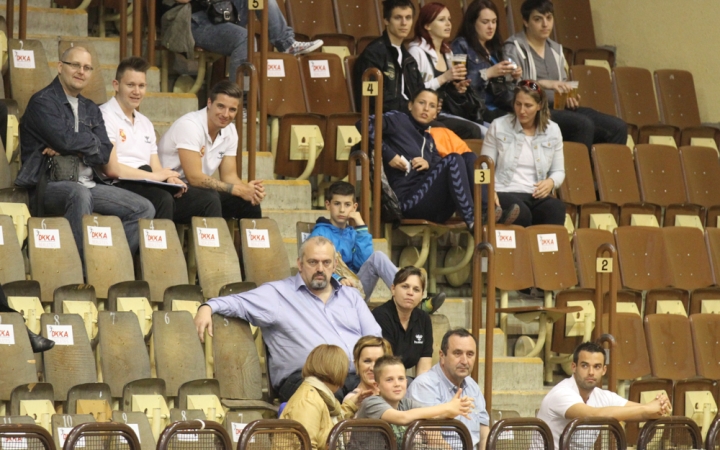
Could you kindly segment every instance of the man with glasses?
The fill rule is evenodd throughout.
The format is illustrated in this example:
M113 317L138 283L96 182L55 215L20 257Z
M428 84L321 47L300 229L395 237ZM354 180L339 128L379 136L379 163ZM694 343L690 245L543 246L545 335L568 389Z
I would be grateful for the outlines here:
M20 124L22 166L15 184L30 190L33 215L63 215L70 223L74 238L82 257L83 251L82 216L88 214L95 213L118 216L121 220L132 252L136 253L139 243L137 221L142 218L153 218L155 213L153 205L147 200L129 191L112 186L108 182L105 172L113 147L107 135L102 115L96 104L79 94L87 86L94 69L89 51L82 47L72 47L63 53L57 67L58 75L50 85L34 94L28 104Z
M361 337L369 335L382 337L382 330L375 320L365 302L356 289L341 285L332 276L336 266L334 245L327 238L317 236L309 238L301 245L297 262L298 273L294 276L278 281L268 283L248 292L212 299L201 306L195 318L195 323L200 339L204 342L205 330L212 337L212 313L239 318L261 328L269 352L269 376L273 387L279 395L281 401L288 401L303 381L301 370L310 352L320 344L336 345L343 348L352 362L353 347ZM355 366L351 363L350 372L343 387L334 394L341 402L345 395L357 387L360 381L355 371Z

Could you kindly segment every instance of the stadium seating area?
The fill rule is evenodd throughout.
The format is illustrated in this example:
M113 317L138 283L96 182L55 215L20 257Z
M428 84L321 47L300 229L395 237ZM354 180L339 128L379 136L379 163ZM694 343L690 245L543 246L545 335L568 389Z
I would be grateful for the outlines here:
M187 226L160 219L140 221L140 251L132 256L118 217L93 215L83 217L84 254L80 255L65 217L30 217L28 193L13 184L19 168L19 122L32 94L50 83L60 54L72 44L89 48L96 69L83 95L101 105L113 95L111 84L120 55L118 38L89 36L88 17L116 20L91 4L90 11L53 8L47 0L24 0L27 32L18 40L0 16L0 50L11 55L3 69L1 95L10 112L7 147L0 156L0 284L17 314L0 313L0 449L47 448L270 448L310 448L306 431L290 422L263 420L277 417L278 401L268 381L263 335L245 321L213 315L215 336L201 344L192 320L200 305L210 298L240 292L294 274L298 247L318 217L324 216L324 190L334 179L357 178L351 148L364 139L355 127L362 113L353 96L352 68L358 53L382 31L381 0L285 0L278 3L299 39L324 39L322 50L300 57L268 51L265 95L258 100L267 106L267 147L250 154L242 138L238 161L244 176L265 180L264 219L236 220L196 217ZM603 448L665 448L717 448L719 437L720 323L720 131L701 123L692 73L682 70L656 70L616 66L614 52L596 45L589 0L555 0L555 39L564 46L571 79L578 81L582 104L628 122L628 145L596 145L589 154L583 144L564 143L566 180L556 194L566 204L566 226L488 226L484 239L495 247L492 266L499 308L492 355L485 355L485 329L477 331L481 386L485 364L493 365L492 390L485 393L493 420L488 447L526 449L541 441L553 445L549 428L533 417L548 387L566 376L573 349L582 342L611 332L611 390L642 404L664 390L673 404L673 416L644 425L577 419L565 431L567 449L574 433L602 435ZM441 336L452 327L472 328L472 300L486 305L483 289L472 291L471 280L483 274L471 262L475 241L464 225L409 221L394 230L391 224L373 228L375 249L387 253L397 265L426 266L430 275L429 292L446 291L449 300L433 318L436 363ZM166 83L158 66L168 70L167 51L151 67L142 112L152 120L159 138L178 117L205 104L203 89L195 95L175 72ZM452 448L470 448L468 430L455 421L419 421L408 428L404 447L439 431ZM381 448L396 449L394 434L387 424L348 421L336 425L327 448L347 448L353 433L374 434ZM518 0L494 0L501 12L499 28L503 36L522 28ZM33 353L24 328L57 341L54 349L42 355ZM201 67L212 60L205 87L224 76L222 59L201 57ZM456 25L470 0L444 0ZM366 182L360 200L364 211L380 209ZM370 303L373 308L390 297L387 287L380 283ZM18 63L12 51L33 52L33 68ZM240 116L237 131L254 139L254 117L245 124ZM603 265L596 251L605 243L617 250ZM90 245L92 230L112 236L101 245ZM247 242L259 232L268 237L267 245L258 247ZM211 232L217 245L205 246L199 234ZM264 62L257 51L250 58L257 68ZM467 143L479 155L482 141Z

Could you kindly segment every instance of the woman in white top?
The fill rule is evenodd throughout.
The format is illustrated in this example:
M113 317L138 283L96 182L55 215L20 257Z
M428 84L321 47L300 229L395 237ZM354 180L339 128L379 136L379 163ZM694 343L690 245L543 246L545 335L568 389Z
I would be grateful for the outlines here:
M534 80L523 80L516 87L514 93L514 113L494 120L491 125L483 143L482 154L490 157L495 163L495 189L501 206L515 204L520 205L520 213L514 224L525 226L540 224L564 224L565 210L564 203L551 195L553 190L559 187L565 177L562 136L558 125L551 121L546 94Z

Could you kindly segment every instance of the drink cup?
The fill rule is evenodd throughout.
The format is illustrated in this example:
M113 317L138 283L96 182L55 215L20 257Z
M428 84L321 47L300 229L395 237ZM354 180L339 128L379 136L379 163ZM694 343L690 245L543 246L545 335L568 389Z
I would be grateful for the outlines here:
M460 64L465 65L466 65L467 59L467 54L454 54L451 62L453 67Z

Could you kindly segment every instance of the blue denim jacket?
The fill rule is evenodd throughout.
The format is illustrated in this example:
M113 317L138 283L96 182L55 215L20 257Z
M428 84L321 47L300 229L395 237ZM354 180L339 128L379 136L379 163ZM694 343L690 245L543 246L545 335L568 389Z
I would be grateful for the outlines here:
M20 126L21 144L21 158L22 166L15 183L19 187L32 188L38 184L41 171L46 169L47 158L41 153L48 147L63 155L78 155L86 166L92 167L97 178L102 180L103 176L100 171L100 167L108 163L113 146L108 137L100 109L90 100L79 94L78 111L78 132L74 131L75 121L72 109L57 76L50 85L34 94L31 98L22 117Z
M481 154L488 156L494 161L496 167L495 180L497 185L507 185L511 182L517 166L517 162L525 139L522 127L513 113L493 120L484 140ZM558 188L564 180L565 176L563 148L563 141L559 126L554 122L550 121L544 132L537 132L532 141L532 149L538 181L550 178L554 181L554 188Z

